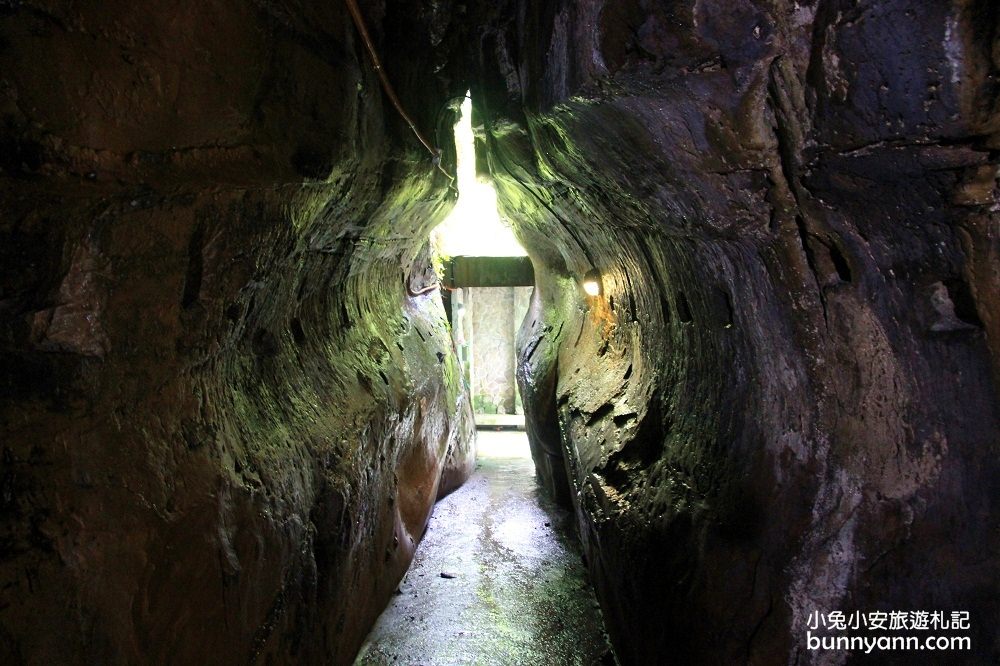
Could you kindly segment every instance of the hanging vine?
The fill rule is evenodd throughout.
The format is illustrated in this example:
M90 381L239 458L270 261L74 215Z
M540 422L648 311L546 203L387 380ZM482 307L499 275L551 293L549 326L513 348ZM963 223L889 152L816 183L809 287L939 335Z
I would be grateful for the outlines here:
M434 165L451 181L455 180L444 168L441 163L441 150L433 146L427 138L420 132L411 116L407 113L397 95L385 71L371 38L359 6L356 0L344 0L356 28L365 46L370 59L381 83L382 89L400 116L431 155Z

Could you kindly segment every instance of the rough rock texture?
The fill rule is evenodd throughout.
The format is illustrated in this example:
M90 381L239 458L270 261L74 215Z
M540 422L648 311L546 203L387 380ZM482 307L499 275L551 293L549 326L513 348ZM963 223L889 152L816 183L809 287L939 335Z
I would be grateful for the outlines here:
M850 657L803 651L804 618L813 610L967 610L972 612L974 664L1000 660L1000 409L1000 274L997 167L1000 150L1000 9L994 0L622 0L451 2L444 0L371 0L362 4L399 94L425 133L448 127L447 102L467 89L462 50L475 51L473 91L500 197L535 263L538 288L520 336L520 378L536 465L555 496L572 505L619 655L626 663L835 663ZM208 0L161 3L0 0L0 660L4 663L341 663L348 661L411 557L434 497L460 483L470 468L469 413L437 296L428 287L427 232L453 197L381 93L341 2ZM585 300L578 279L592 267L603 274L604 295Z
M348 663L409 562L437 495L457 486L472 469L471 416L436 291L426 292L426 233L451 205L452 194L383 96L342 2L201 0L170 3L27 1L0 2L0 591L0 663L22 663ZM362 2L387 64L419 125L431 135L448 98L466 89L451 82L442 39L454 10L446 2Z
M618 654L625 663L841 663L852 655L804 651L805 620L811 611L968 610L972 614L974 654L951 655L967 664L1000 660L1000 419L996 383L1000 370L997 158L1000 150L1000 8L991 0L727 0L531 2L508 0L494 5L490 30L480 42L478 87L473 90L502 204L534 262L539 287L520 336L520 380L537 464L551 490L576 506L583 540ZM603 273L604 296L585 299L578 281L593 266ZM921 655L894 653L879 658L909 663Z

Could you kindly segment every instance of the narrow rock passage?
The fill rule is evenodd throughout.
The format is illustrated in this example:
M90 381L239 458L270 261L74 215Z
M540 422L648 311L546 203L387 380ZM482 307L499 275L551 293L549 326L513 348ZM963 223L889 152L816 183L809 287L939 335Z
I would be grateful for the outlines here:
M416 664L433 666L457 664L614 664L599 609L572 528L572 516L549 501L537 484L525 434L480 432L478 468L467 484L437 504L427 532L394 599L376 623L355 664Z

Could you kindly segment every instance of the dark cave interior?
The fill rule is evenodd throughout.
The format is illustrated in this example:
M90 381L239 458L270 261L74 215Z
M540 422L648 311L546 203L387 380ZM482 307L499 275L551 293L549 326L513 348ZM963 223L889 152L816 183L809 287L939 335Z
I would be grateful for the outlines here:
M362 0L359 5L385 70L415 125L441 150L440 170L388 100L344 3L306 0L178 0L162 3L0 0L0 662L7 664L349 664L412 559L436 499L461 485L475 465L473 417L432 266L428 235L452 208L457 101L472 90L479 164L533 264L536 289L518 338L518 378L537 475L550 495L571 509L607 628L621 664L845 663L861 656L809 653L801 643L807 616L816 609L957 609L971 613L973 650L956 663L995 663L1000 657L1000 210L1000 6L993 0L495 0ZM596 270L603 291L588 297L580 283ZM878 663L917 663L903 652Z

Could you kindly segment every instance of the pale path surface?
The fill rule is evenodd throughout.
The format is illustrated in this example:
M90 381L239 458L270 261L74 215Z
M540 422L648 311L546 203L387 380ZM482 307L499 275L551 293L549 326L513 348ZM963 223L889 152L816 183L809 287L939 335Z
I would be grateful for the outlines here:
M537 485L525 434L480 432L478 469L466 484L437 504L427 532L400 587L362 647L356 665L395 664L438 666L457 664L538 665L613 664L603 624L572 527L572 515L552 504Z

